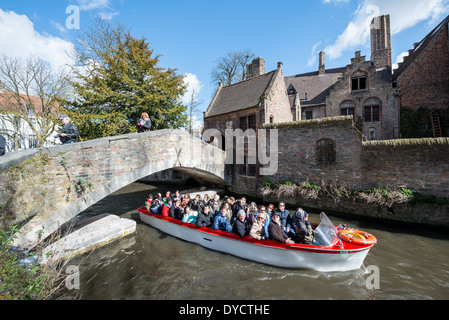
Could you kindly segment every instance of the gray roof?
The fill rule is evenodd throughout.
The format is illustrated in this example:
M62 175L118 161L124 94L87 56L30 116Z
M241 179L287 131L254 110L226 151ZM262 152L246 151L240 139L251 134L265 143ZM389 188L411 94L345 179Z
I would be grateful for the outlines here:
M247 80L242 81L238 83L223 87L219 87L205 115L205 118L226 114L258 106L261 98L264 96L275 74L276 70Z
M328 95L333 86L338 80L346 69L345 67L341 68L331 69L325 71L325 74L321 75L317 72L308 73L285 77L285 81L287 89L292 84L296 91L299 92L299 96L301 100L301 106L324 104L326 96ZM294 99L289 96L290 103L292 104ZM306 92L309 100L304 100Z

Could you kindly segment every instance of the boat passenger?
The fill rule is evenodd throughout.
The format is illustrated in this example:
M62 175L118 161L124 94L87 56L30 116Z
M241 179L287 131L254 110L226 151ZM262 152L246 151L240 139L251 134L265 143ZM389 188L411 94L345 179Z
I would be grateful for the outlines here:
M189 202L189 204L190 208L194 211L197 211L198 213L202 211L203 207L201 199L201 195L197 194L194 199Z
M171 197L174 202L174 204L177 199L178 199L182 200L181 199L180 191L178 190L176 190L175 193L172 194Z
M247 221L246 220L246 214L245 212L242 208L237 214L237 218L234 223L233 226L232 232L242 237L249 235L250 231L250 228Z
M172 199L171 196L171 192L169 191L167 191L165 195L162 200L163 200L164 203L167 203L168 201L168 199Z
M208 194L205 194L203 197L202 201L205 207L206 206L210 206L211 202L210 204L211 200Z
M182 219L182 222L196 224L197 218L197 212L192 210L191 209L189 206L185 206L184 211L184 215Z
M247 211L247 215L246 218L249 224L252 225L256 219L256 218L258 214L257 204L255 202L251 202L251 203L248 207Z
M167 202L162 204L162 210L161 212L164 217L169 217L170 208L172 207L172 201L170 197Z
M260 206L258 210L259 214L262 213L266 214L265 215L265 220L264 224L265 234L268 239L269 235L268 228L270 221L271 223L271 212L269 213L267 212L266 207L262 205L263 206Z
M220 210L218 202L214 201L212 201L211 208L211 216L212 216L214 220L215 218L220 212Z
M183 197L183 198L181 202L181 206L184 207L190 203L190 196L189 194L185 194Z
M267 239L265 231L265 224L264 226L265 218L265 213L259 213L255 219L253 220L253 224L251 228L250 235L252 237L257 240L265 240Z
M235 202L232 206L233 219L235 220L239 211L240 210L244 210L246 214L247 205L246 203L246 199L247 198L243 197L240 199L235 201Z
M315 239L315 232L312 228L310 223L308 220L308 214L300 208L298 208L297 212L296 212L294 217L296 228L296 242L304 244L312 244Z
M211 227L213 222L212 218L210 214L210 208L209 206L205 206L203 210L203 212L199 212L197 217L197 221L196 223L197 227Z
M296 236L295 232L291 227L291 217L289 212L285 207L285 202L281 201L280 203L279 201L278 208L274 211L279 213L280 218L280 222L284 232L286 233L288 237L293 238Z
M181 201L182 200L178 199L174 202L174 204L170 209L170 217L174 218L175 219L182 220L184 214L184 210L181 206Z
M159 211L161 203L159 199L156 198L154 199L153 200L150 208L150 212L153 213L159 213Z
M222 207L221 205L220 211L220 213L223 208L226 209L226 215L229 221L231 220L232 216L231 207L230 209L230 204L227 202L223 202Z
M213 228L216 230L221 230L223 231L232 232L232 227L230 224L230 222L227 216L227 212L226 208L222 208L221 212L215 217L214 222Z
M220 208L222 204L222 200L221 202L220 197L218 194L215 194L213 198L213 201L218 203L218 207Z
M150 211L151 206L153 201L153 195L151 194L150 193L145 203L145 206L148 211Z
M272 219L269 225L269 239L277 241L284 244L294 244L295 242L288 237L283 230L283 229L280 223L280 213L277 211L275 211L272 216Z

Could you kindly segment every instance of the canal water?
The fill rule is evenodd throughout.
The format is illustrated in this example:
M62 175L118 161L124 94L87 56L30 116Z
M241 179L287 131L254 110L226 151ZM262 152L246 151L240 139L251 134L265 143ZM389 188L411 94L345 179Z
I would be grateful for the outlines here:
M77 299L129 299L168 300L174 299L201 300L211 299L230 300L252 300L323 299L389 300L398 299L449 299L449 236L447 232L396 226L337 217L329 215L334 224L343 224L370 232L378 238L378 244L371 249L361 269L355 271L326 273L307 270L290 270L267 266L206 249L200 246L177 239L140 222L136 208L143 204L148 193L174 191L175 186L134 183L109 196L84 212L82 216L110 213L137 221L137 233L70 261L69 265L78 265L80 272L80 286L76 293ZM310 213L310 221L319 222L319 214ZM65 290L62 297L72 292Z

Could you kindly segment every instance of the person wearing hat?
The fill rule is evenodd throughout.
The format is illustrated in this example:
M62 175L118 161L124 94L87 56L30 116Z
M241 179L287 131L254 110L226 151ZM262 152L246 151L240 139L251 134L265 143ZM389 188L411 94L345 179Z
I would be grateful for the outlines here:
M247 221L246 220L246 214L244 210L240 209L237 213L235 222L233 223L233 227L232 232L242 237L249 235L250 231L250 228Z
M79 136L79 132L77 127L71 121L70 123L70 118L66 115L61 115L59 119L61 120L63 126L62 127L60 132L57 136L60 140L63 145L69 144L76 143Z
M257 218L254 218L250 233L250 236L257 240L265 240L267 239L265 231L265 212L260 212L257 214Z
M304 244L312 244L315 239L315 232L312 228L310 223L308 220L308 214L301 208L297 208L297 210L293 219L294 220L292 224L295 226L296 232L296 238L297 242Z
M279 210L272 213L272 219L269 225L269 239L277 241L281 243L288 244L294 244L294 241L289 238L284 232L282 227L280 223L280 219L281 219Z

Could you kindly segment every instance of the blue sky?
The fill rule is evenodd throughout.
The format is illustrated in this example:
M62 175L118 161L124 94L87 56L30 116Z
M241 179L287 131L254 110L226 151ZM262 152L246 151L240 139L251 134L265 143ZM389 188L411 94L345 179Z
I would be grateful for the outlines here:
M70 51L79 32L88 26L92 18L98 16L120 22L129 28L134 36L147 38L155 52L161 55L161 67L178 68L178 73L187 75L186 80L199 94L201 112L206 109L214 92L214 85L210 83L209 75L217 58L230 51L248 49L265 59L267 72L275 69L278 61L283 62L284 76L314 71L318 68L318 54L322 49L326 54L326 68L335 68L347 65L358 49L370 59L369 34L369 23L374 16L390 13L392 34L392 58L394 63L401 61L401 57L436 26L449 12L449 0L234 0L221 1L211 0L182 0L160 1L118 0L0 0L0 54L24 57L30 55L36 55L56 66L71 62L65 53ZM71 15L66 13L66 7L73 5L80 9L80 29L67 29L66 20Z

